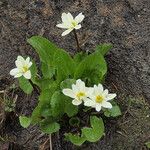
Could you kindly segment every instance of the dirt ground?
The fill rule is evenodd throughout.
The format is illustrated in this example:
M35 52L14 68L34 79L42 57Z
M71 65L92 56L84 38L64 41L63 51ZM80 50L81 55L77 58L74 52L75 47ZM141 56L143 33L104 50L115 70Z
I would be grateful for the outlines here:
M107 120L106 133L105 137L99 142L95 144L91 144L87 143L80 148L75 147L71 144L62 140L63 132L60 131L59 137L54 135L53 140L53 144L54 150L72 150L76 149L87 150L138 150L147 149L144 145L145 141L150 141L150 80L150 0L19 0L0 0L0 9L1 21L0 26L1 30L0 43L0 90L3 90L15 82L11 76L10 78L9 72L14 66L14 62L18 54L31 56L37 60L37 56L31 47L27 44L26 39L34 35L42 35L68 51L74 51L76 46L74 41L73 34L63 37L59 35L63 32L55 26L61 21L60 17L62 12L70 12L76 15L81 11L86 17L83 23L83 27L77 32L80 40L80 44L84 50L92 50L98 43L109 42L113 44L113 48L106 57L108 62L109 72L106 81L106 86L112 91L117 92L118 100L123 112L122 116L116 119ZM11 150L36 150L48 138L40 132L37 127L31 127L27 130L25 130L19 126L17 117L15 117L13 122L8 122L7 132L5 137L0 136L1 142L0 150L7 150L8 144ZM37 100L35 95L29 96L25 96L22 92L18 91L17 112L27 115L31 113L36 104Z

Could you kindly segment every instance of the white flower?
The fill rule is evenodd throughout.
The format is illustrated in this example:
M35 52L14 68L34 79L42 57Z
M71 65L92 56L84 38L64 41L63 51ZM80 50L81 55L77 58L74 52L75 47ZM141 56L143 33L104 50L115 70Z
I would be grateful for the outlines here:
M112 107L112 105L109 101L115 98L116 96L116 94L108 94L108 90L106 89L104 90L102 85L100 84L97 85L99 86L94 85L93 92L92 94L89 94L89 98L91 98L84 102L85 107L86 106L89 106L94 108L97 110L95 111L100 111L102 107L111 109Z
M22 56L18 56L16 62L15 60L16 67L17 68L15 68L10 71L10 75L14 76L14 78L17 78L23 76L27 79L30 79L31 77L31 73L29 69L31 67L32 63L30 60L30 59L28 56L25 60Z
M85 16L81 13L79 13L74 19L73 16L70 14L72 13L62 13L61 19L62 17L62 23L60 24L55 25L60 28L67 29L67 30L62 33L62 36L64 36L68 34L73 30L76 29L80 29L81 28L81 24L78 24L82 22Z
M92 93L93 91L92 92L91 88L89 88L85 87L85 83L79 79L75 82L77 83L72 85L72 89L63 89L63 91L62 91L64 95L68 96L72 98L73 98L73 102L72 100L73 105L80 105L82 102L83 101L89 100L88 99L87 97L88 93Z

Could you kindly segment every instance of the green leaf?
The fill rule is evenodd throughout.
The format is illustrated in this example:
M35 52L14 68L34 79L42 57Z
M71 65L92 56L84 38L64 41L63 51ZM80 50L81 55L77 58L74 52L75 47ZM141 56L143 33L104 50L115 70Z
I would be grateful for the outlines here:
M39 123L42 119L43 117L52 116L52 112L50 102L51 104L51 98L53 94L57 88L56 89L56 84L52 84L55 82L52 82L48 83L49 80L45 79L47 80L42 80L40 83L40 87L44 90L42 90L40 95L39 97L39 101L38 105L34 110L32 114L32 124L34 124ZM45 84L49 83L48 84L48 85ZM45 85L46 87L43 86Z
M41 90L47 90L48 89L54 92L58 87L58 86L57 82L51 79L52 80L48 79L40 79L38 82L38 84ZM51 93L52 93L52 92L51 91Z
M79 128L80 121L78 117L72 117L71 119L70 117L69 124L72 126L78 126Z
M66 78L73 77L75 68L75 64L73 60L69 54L63 50L61 49L60 49L55 53L54 58L54 62L55 60L54 64L57 70L57 75L56 77L58 82L60 82L66 79Z
M47 117L51 117L52 116L52 112L51 107L46 107L42 108L41 112L41 116L46 118Z
M104 115L107 117L117 117L121 115L121 111L119 106L118 105L114 105L111 109L105 109L104 111Z
M51 102L52 114L54 117L61 116L64 114L65 103L65 99L66 97L61 93L57 91L52 95Z
M96 51L100 52L102 55L106 55L113 46L111 45L113 44L107 43L103 43L105 44L101 44L96 47L95 50Z
M40 102L37 107L33 110L31 118L32 122L31 120L31 124L35 125L35 124L39 123L42 119L41 113L42 107L42 105L40 105Z
M53 93L51 90L47 89L42 91L41 92L41 93L39 97L39 101L44 104L47 103L45 104L50 104L51 100L51 97Z
M103 109L105 117L106 116L107 117L111 117L111 111L110 113L109 109Z
M33 110L31 118L32 120L31 124L34 124L32 125L40 123L44 118L48 117L52 117L52 113L50 104L47 104L42 101L41 100L38 104L38 106Z
M51 104L50 106L52 96L54 92L55 91L49 90L51 89L47 89L42 91L40 96L39 99L39 104L41 108L40 113L41 116L43 117L52 116L52 111Z
M32 124L34 124L39 123L42 119L44 117L51 116L51 107L50 105L51 97L53 93L53 91L49 89L45 89L47 90L42 90L40 95L39 98L39 102L37 107L33 110L31 118L32 118Z
M53 61L53 57L56 52L58 48L58 47L47 39L43 37L39 36L33 36L27 40L28 43L33 46L33 47L39 55L40 58L42 62L43 62L50 65L50 63L51 65Z
M58 83L71 76L73 77L75 66L75 64L73 60L69 54L63 50L59 48L48 40L42 37L38 36L34 36L29 39L28 40L28 41L35 49L39 55L42 63L44 63L44 67L42 64L42 70L44 77L48 77L51 76L51 75L56 68L57 70L57 77ZM50 67L52 69L49 71ZM48 69L47 71L46 73L46 69Z
M95 116L91 116L93 117L90 117L90 123L92 128L88 128L86 127L82 129L82 134L85 135L86 139L91 142L95 142L97 141L103 136L104 132L104 124L102 118L99 118Z
M71 133L66 133L65 136L66 140L68 140L72 142L74 144L78 146L81 146L86 140L85 136L74 135Z
M150 149L150 141L148 142L145 143L145 145L148 146L146 147Z
M56 122L52 122L51 120L47 120L47 119L43 121L40 126L42 131L43 132L49 134L55 133L55 132L59 131L60 127L60 125Z
M31 79L33 83L36 83L37 75L38 72L37 67L35 63L36 62L32 60L32 66L30 67L31 75Z
M73 58L77 66L86 56L87 58L88 54L84 52L79 52L81 53L77 53L74 57L75 58Z
M121 111L119 106L115 105L117 106L113 106L111 110L110 108L111 115L112 117L116 117L121 115Z
M65 80L60 83L60 87L62 90L66 88L72 88L72 84L75 84L76 80L74 79L67 79Z
M104 58L100 53L96 52L88 56L82 61L81 62L77 68L74 76L75 76L76 79L85 79L85 78L89 80L91 84L91 85L100 83L104 77L104 75L105 75L107 71L107 67L106 62Z
M78 107L72 104L72 99L68 97L66 97L65 102L65 106L64 110L65 112L68 116L69 117L75 116L78 112Z
M29 81L25 78L23 77L18 78L19 80L19 85L22 90L27 94L31 94L33 90L33 88Z
M22 127L27 128L29 126L31 122L31 118L29 118L25 116L20 116L19 119L20 123Z
M51 66L50 66L46 63L43 62L41 66L41 70L44 78L46 79L50 79L54 76L55 72L55 68Z

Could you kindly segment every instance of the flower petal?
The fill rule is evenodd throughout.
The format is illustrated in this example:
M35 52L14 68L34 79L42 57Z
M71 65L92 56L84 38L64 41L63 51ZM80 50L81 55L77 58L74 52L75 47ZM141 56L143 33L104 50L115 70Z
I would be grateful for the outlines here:
M75 27L76 30L81 28L81 24L77 25Z
M62 13L61 19L62 17L62 22L67 22L67 14L66 13Z
M105 98L108 94L108 89L105 89L102 94Z
M103 85L102 84L98 84L98 88L99 92L103 92L104 88L103 90Z
M68 13L67 15L68 21L72 22L73 20L73 15L72 17L71 13Z
M19 73L19 69L17 68L15 68L10 71L10 75L14 76L18 74Z
M85 91L85 83L80 79L79 78L76 82L76 84L79 90L81 91Z
M114 92L114 94L108 94L106 97L107 102L108 101L113 99L117 96Z
M29 62L28 67L29 69L32 65L32 62Z
M80 100L74 99L72 102L73 105L79 105L83 102Z
M21 56L19 55L17 58L18 61L24 62L26 60Z
M101 105L99 104L97 104L95 108L97 112L98 110L98 113L101 109Z
M89 99L87 101L87 98L84 102L84 106L88 106L89 108L89 106L94 107L95 103L93 100Z
M28 71L23 74L23 76L27 79L31 79L31 73L29 69Z
M18 78L22 76L23 74L20 72L14 76L14 78Z
M74 84L72 84L72 91L73 89L74 93L78 93L79 91L78 87Z
M22 68L24 63L24 59L23 61L21 61L17 59L15 62L16 67L18 68Z
M80 13L75 17L75 21L78 23L82 22L85 17L82 13Z
M109 102L104 101L102 104L102 107L106 108L110 108L111 109L112 108L112 104Z
M75 95L73 90L69 89L63 89L63 91L62 91L64 95L68 96L72 98L75 98Z
M26 61L27 65L30 61L30 58L28 56L25 61Z
M73 29L69 29L65 31L62 33L62 36L64 36L70 33Z
M66 24L70 24L73 19L73 16L69 13L62 13L61 19L62 17L62 22Z
M31 67L32 63L33 62L31 62L29 57L27 57L25 61L25 64L23 64L29 68Z
M65 25L67 24L61 23L63 24L58 24L56 25L57 27L67 29L69 27Z
M87 95L87 97L92 97L93 96L94 88L90 87L85 87Z

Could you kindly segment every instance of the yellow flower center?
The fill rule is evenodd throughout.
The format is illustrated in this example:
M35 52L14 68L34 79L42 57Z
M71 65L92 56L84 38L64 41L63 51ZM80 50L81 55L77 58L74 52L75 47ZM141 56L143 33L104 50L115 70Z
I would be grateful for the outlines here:
M74 20L72 23L72 24L74 28L77 24Z
M80 93L76 93L78 94L76 95L78 99L80 99L85 96L85 93L83 92L78 92Z
M22 69L24 73L28 71L28 67L27 66L23 66L23 69Z
M104 99L103 96L99 95L97 96L96 97L96 102L98 103L102 103Z

